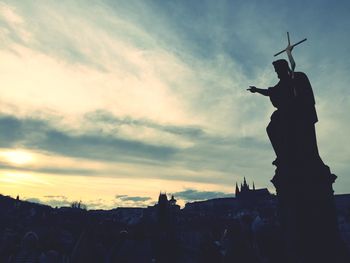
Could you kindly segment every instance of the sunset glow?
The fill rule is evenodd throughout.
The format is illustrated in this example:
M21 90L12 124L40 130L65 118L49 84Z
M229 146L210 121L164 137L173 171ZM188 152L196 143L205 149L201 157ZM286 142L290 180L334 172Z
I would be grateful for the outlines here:
M24 165L29 164L35 162L35 160L34 155L27 151L21 150L7 150L9 151L4 151L0 152L0 158L1 158L6 162L8 162L15 165Z

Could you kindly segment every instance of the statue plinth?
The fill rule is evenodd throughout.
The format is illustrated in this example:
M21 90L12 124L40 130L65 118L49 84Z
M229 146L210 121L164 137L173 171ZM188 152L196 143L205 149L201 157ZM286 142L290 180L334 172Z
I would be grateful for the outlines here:
M278 212L287 256L291 258L291 262L341 262L345 252L341 252L342 242L338 230L335 203L332 185L335 181L337 177L331 173L329 167L319 162L314 162L314 165L302 166L292 166L278 167L275 172L275 175L271 181L274 185L276 189L278 201Z

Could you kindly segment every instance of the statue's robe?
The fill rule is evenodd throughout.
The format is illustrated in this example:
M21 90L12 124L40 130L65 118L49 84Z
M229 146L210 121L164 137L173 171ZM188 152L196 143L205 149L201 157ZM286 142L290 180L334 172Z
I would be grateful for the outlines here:
M315 105L315 101L311 85L306 75L301 72L294 72L294 79L280 80L275 86L268 89L269 96L272 103L277 109L271 116L271 121L267 128L267 132L278 159L280 161L304 161L308 163L312 160L320 160L317 147L315 128L315 124L318 120Z
M303 162L308 163L323 164L319 155L317 144L316 134L315 129L315 124L317 123L318 119L315 107L315 100L312 88L308 78L304 73L300 72L296 72L294 76L294 86L296 90L294 109L296 118L295 120L296 128L295 128L297 140L298 152L299 157L301 158Z

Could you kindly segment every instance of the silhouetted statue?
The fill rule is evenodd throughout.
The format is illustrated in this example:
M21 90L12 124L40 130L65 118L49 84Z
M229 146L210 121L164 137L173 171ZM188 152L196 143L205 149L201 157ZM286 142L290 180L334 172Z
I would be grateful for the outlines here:
M295 165L295 162L302 162L311 159L321 162L318 152L314 125L318 120L315 108L315 101L312 89L309 81L306 75L301 72L292 72L286 60L281 59L273 62L273 65L280 81L273 87L266 89L260 89L250 85L249 92L261 94L265 96L269 96L272 103L277 109L271 116L271 121L267 128L267 133L277 157L273 164L277 165L282 163L285 165Z
M279 219L283 236L286 262L350 262L349 253L343 247L338 230L332 185L337 178L322 161L319 155L315 130L315 124L318 120L315 108L315 101L311 85L306 75L301 72L294 72L295 62L291 55L292 46L290 44L288 34L288 45L286 50L293 69L290 69L287 61L282 59L272 62L280 82L274 86L266 89L261 89L251 86L248 90L253 93L258 93L269 97L273 105L277 110L272 114L270 123L267 127L267 133L277 157L273 163L276 167L275 174L271 181L277 189Z

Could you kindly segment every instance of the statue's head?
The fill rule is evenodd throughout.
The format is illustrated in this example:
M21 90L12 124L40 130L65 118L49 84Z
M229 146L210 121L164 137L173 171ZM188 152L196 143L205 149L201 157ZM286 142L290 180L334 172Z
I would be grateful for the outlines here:
M283 59L278 59L280 60L277 60L272 63L278 76L278 78L282 80L283 79L289 78L291 75L291 71L290 69L287 61Z

